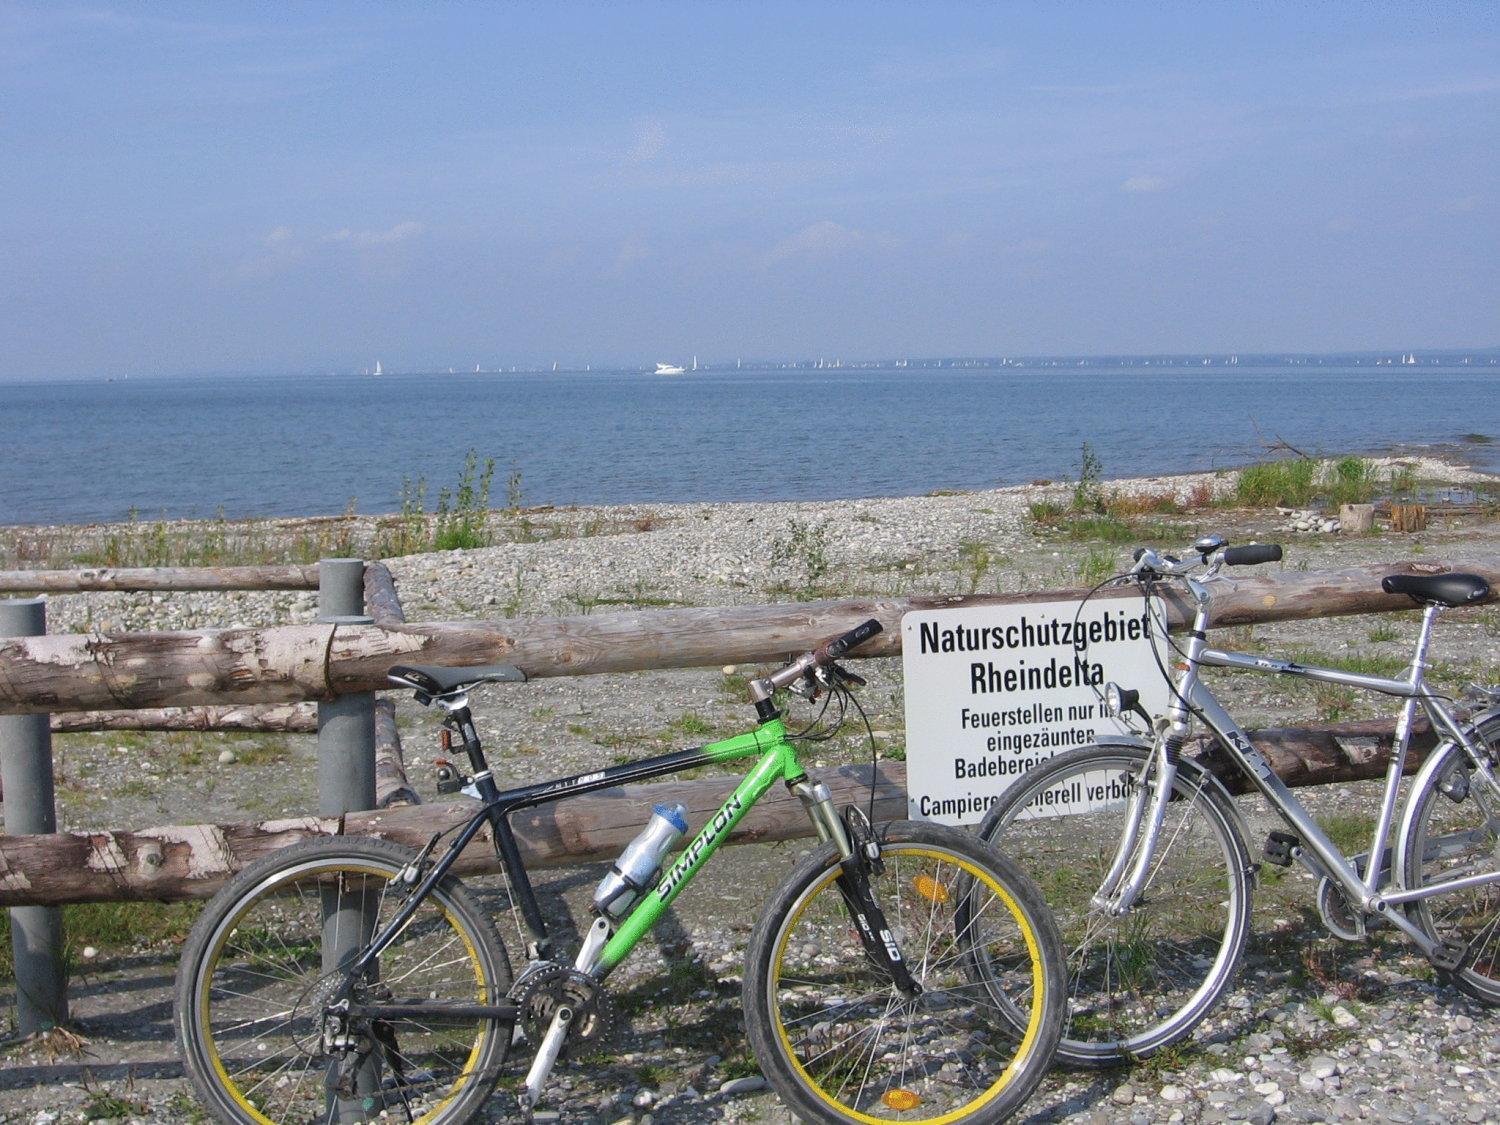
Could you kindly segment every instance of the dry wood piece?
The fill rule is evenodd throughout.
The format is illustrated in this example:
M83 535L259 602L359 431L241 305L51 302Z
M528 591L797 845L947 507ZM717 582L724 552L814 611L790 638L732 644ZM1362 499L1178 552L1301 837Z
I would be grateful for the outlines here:
M1343 504L1340 508L1339 518L1341 526L1341 530L1347 533L1366 532L1372 529L1375 509L1373 504Z
M317 589L319 584L317 566L278 565L274 566L239 566L192 568L96 568L73 570L0 571L0 590L12 592L153 591L245 590Z
M1405 532L1417 532L1427 529L1427 510L1425 505L1416 503L1392 503L1390 521L1392 531Z
M373 835L420 848L435 833L463 822L475 808L473 801L351 813L342 818L302 818L256 824L158 828L132 832L86 832L0 837L0 906L128 899L176 899L208 896L238 869L277 848L313 835ZM559 866L611 859L630 843L654 803L681 801L695 829L717 810L738 779L724 776L623 787L514 813L512 822L528 865ZM1272 729L1249 734L1289 786L1381 777L1389 760L1394 723L1349 723L1321 730ZM730 843L765 842L807 837L812 833L802 803L781 787L774 787L732 834ZM908 816L905 764L885 761L877 768L874 820L879 822ZM871 768L851 765L809 772L829 785L838 808L851 803L867 808ZM487 828L459 861L460 873L497 870ZM1235 791L1244 789L1220 752L1202 746L1197 747L1207 765ZM1434 743L1429 731L1415 739L1408 766L1414 769Z
M162 633L62 635L0 640L0 713L314 700L338 694L384 689L388 667L399 662L469 665L505 662L517 665L533 677L767 662L807 649L874 616L886 629L855 655L884 657L901 651L900 617L909 610L1024 603L1082 596L1081 588L1016 595L944 595L852 599L781 605L644 610L603 615L480 622L418 623L387 627L320 624ZM1408 609L1410 599L1382 592L1379 579L1388 574L1437 574L1456 569L1480 574L1500 589L1500 558L1448 563L1426 561L1367 565L1344 570L1226 575L1215 589L1214 624L1225 625ZM1167 592L1168 618L1179 629L1192 613L1177 593Z

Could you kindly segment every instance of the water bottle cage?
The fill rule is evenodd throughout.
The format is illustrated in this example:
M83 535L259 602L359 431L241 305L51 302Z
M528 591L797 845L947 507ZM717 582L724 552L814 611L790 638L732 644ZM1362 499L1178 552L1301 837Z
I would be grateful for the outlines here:
M473 778L466 775L457 769L447 759L437 758L433 763L435 768L437 792L444 795L462 792L465 787L473 784Z

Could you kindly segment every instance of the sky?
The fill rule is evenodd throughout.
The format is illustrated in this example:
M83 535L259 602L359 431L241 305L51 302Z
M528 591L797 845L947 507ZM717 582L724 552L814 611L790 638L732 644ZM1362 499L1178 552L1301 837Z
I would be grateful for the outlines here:
M1319 351L1500 346L1500 5L1473 4L1114 3L1095 4L135 4L0 4L0 379L211 372L313 372L508 364L625 364L748 357Z

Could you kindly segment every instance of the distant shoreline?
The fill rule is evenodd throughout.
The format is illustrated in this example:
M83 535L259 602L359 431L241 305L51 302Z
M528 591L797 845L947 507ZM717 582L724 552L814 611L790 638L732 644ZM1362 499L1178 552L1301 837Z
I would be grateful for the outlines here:
M1407 367L1415 370L1437 368L1500 368L1500 345L1480 348L1432 348L1374 349L1340 352L1267 351L1258 353L1221 351L1108 354L953 356L755 358L705 358L694 373L720 373L728 371L839 370L1037 370L1052 368L1235 368L1242 371L1284 370L1288 367ZM477 372L467 363L442 363L385 369L377 376L365 368L320 368L297 371L198 370L167 373L116 372L0 376L0 386L140 381L363 378L396 378L479 375L655 375L656 361L626 362L611 360L599 362L570 361L480 364Z
M937 488L926 492L822 499L773 499L641 501L607 504L533 504L511 509L492 505L488 510L489 518L497 523L552 515L574 523L590 518L636 520L653 514L669 520L704 511L776 509L803 510L912 502L928 499L1017 495L1041 497L1072 490L1076 481L1063 479L1040 479L985 488ZM8 533L45 535L50 532L76 532L97 535L123 530L161 527L170 531L216 527L294 532L307 528L345 526L368 530L401 518L400 511L304 514L237 517L159 518L142 513L135 521L117 520L62 523L0 525ZM1458 485L1500 482L1500 472L1479 468L1460 456L1465 447L1455 445L1450 449L1425 449L1420 453L1342 453L1313 459L1332 462L1346 456L1359 456L1388 474L1392 466L1413 465L1418 478L1426 484ZM1161 490L1184 492L1199 482L1209 482L1221 490L1232 489L1233 483L1246 464L1196 472L1101 478L1105 489L1131 493Z

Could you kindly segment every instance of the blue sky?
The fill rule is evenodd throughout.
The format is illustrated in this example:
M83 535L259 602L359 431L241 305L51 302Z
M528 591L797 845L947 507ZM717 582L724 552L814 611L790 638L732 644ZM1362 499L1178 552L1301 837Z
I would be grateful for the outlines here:
M1500 345L1500 18L1495 5L1117 4L976 5L492 4L0 5L0 378L205 371L310 371L510 363L639 363L687 357L1388 349Z

